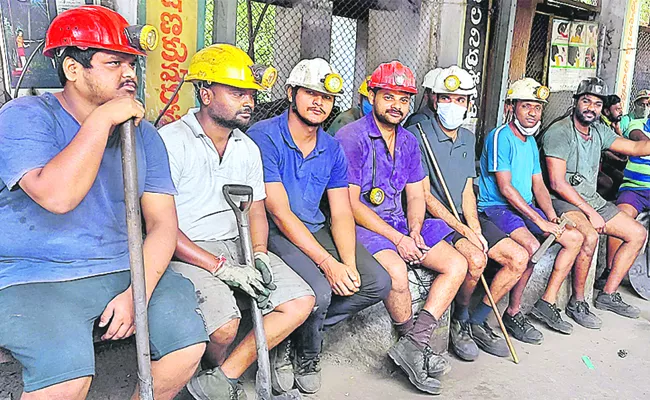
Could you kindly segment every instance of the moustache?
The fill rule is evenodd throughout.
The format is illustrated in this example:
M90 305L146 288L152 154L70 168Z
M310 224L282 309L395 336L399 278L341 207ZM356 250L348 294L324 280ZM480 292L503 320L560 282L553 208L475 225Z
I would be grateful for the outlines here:
M319 107L312 107L307 109L309 110L307 111L315 110L320 112L324 114L325 114L325 112L323 108Z
M403 116L403 112L401 110L397 109L387 109L386 112L386 114L391 113L399 113L400 116Z
M243 108L237 112L237 115L246 114L252 114L253 110L252 107L245 107Z
M131 84L137 89L138 86L136 81L132 80L126 80L120 84L119 88L121 88L127 85L127 84Z

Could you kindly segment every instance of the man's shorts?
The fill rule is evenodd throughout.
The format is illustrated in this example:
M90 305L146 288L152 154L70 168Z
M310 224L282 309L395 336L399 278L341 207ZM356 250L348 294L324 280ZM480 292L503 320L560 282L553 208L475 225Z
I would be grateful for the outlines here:
M232 320L241 318L240 309L247 309L249 303L243 293L235 295L230 287L206 270L193 265L178 261L172 261L170 267L191 281L194 285L199 303L199 307L205 321L207 333L211 334L225 324ZM271 294L268 305L261 313L268 314L278 306L291 300L306 296L313 296L313 292L308 284L276 255L269 252L274 282L277 287ZM240 263L239 256L241 249L239 239L220 241L199 241L194 243L216 256L224 255L230 263Z
M518 228L526 227L533 235L540 236L544 234L539 227L530 220L522 215L516 210L513 207L504 205L499 205L487 207L481 212L503 232L509 235ZM548 220L543 211L531 204L528 205L545 220Z
M560 216L565 213L575 211L582 213L580 209L572 204L560 199L552 199L552 204L558 216ZM604 206L596 210L601 217L607 222L617 215L620 211L613 203L608 201Z
M397 252L397 248L390 240L383 236L358 225L357 224L356 229L357 240L373 255L383 250L392 250ZM424 220L423 225L421 230L421 234L427 246L432 247L446 238L452 236L453 230L441 219L429 218ZM409 235L409 231L406 219L403 218L397 221L385 221L399 232L407 236Z
M502 240L509 237L508 235L500 229L482 213L479 213L478 218L481 229L482 236L484 237L488 244L488 248L491 249ZM466 238L456 231L449 237L447 237L447 241L448 241L455 245L459 240L464 238ZM466 220L461 213L460 217L463 223L466 224Z
M624 191L619 191L616 202L616 205L625 204L631 205L636 209L638 213L642 213L646 210L650 209L650 190L622 190Z
M129 270L110 274L63 282L22 284L0 290L0 346L10 351L23 367L24 391L30 392L73 379L94 375L95 363L93 340L93 325L113 298L127 289L130 283ZM203 323L198 311L196 298L190 281L168 269L161 278L150 299L148 310L150 341L152 359L157 360L174 351L208 340Z

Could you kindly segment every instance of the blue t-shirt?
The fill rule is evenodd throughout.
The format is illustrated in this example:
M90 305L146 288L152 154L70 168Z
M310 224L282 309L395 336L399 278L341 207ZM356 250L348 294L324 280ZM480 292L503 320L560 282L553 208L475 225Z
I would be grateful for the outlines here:
M288 125L288 110L283 114L254 124L247 132L250 138L257 144L261 151L264 173L264 179L266 183L281 182L287 193L291 210L306 226L312 233L321 229L325 222L325 217L319 208L325 190L344 187L348 187L347 172L347 162L340 144L320 127L317 132L317 140L315 149L305 158L291 136Z
M498 187L495 172L507 171L511 172L511 183L528 204L533 201L532 184L532 175L541 174L541 169L538 148L534 136L527 136L525 142L516 137L508 123L491 131L485 139L484 145L480 160L479 196L478 205L479 210L498 205L509 205L508 201L501 194Z
M116 132L110 137L95 181L86 196L74 210L62 215L51 213L32 200L19 186L20 179L29 171L43 167L72 141L80 128L78 122L64 110L56 98L49 93L36 97L24 97L10 102L0 109L0 224L2 231L0 235L0 289L19 284L41 282L67 281L129 269L125 207L119 136ZM139 191L140 197L145 191L172 195L176 193L171 179L166 149L155 128L145 120L136 128L136 145Z

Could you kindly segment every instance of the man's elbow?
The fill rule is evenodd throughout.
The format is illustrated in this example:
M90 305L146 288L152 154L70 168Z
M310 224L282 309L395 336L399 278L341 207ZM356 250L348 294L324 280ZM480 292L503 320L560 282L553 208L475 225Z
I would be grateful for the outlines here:
M549 178L549 185L552 190L559 193L560 192L562 191L563 183L565 183L558 179Z
M74 201L70 199L64 198L59 198L54 196L46 197L39 198L34 196L32 199L43 208L50 212L58 215L62 215L67 213L75 209L79 205L79 201Z

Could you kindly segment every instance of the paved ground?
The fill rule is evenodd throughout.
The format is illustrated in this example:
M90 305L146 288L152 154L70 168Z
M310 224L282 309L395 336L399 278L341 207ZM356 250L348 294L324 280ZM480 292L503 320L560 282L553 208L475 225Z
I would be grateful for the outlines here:
M625 291L625 297L643 309L642 316L639 320L628 320L609 313L596 312L603 318L604 328L600 331L590 331L577 327L572 336L563 336L544 330L545 342L540 347L515 343L521 361L518 366L507 359L500 359L483 353L475 363L464 363L454 358L452 372L444 378L445 392L439 399L648 399L650 394L650 304ZM402 373L394 368L383 371L367 371L347 361L327 359L322 373L324 386L318 395L306 397L315 400L363 399L382 400L416 399L430 397L414 391ZM97 374L88 399L102 400L127 399L134 385L135 360L131 344L120 343L101 347L97 354ZM16 363L0 365L0 400L9 398L18 399L20 392L20 367ZM596 369L589 370L581 359L585 355L589 357ZM618 354L619 350L627 350L627 357L621 358ZM248 384L249 398L253 399L252 384ZM190 399L186 394L181 394L178 399Z

